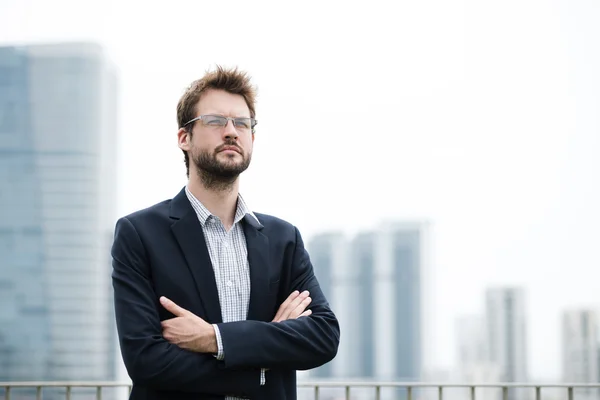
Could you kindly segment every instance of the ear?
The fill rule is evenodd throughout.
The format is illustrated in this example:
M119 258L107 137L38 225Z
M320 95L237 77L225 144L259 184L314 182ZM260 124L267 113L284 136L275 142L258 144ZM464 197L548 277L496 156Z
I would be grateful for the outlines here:
M252 143L254 143L255 138L255 134L253 130L252 133L252 137L251 135L252 139Z
M182 150L188 151L190 149L191 133L186 130L187 129L181 128L180 128L177 133L178 141L178 147Z

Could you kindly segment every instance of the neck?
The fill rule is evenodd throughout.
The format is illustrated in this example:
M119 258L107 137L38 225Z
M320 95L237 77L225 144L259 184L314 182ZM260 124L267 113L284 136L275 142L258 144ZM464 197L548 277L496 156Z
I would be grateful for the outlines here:
M188 184L188 189L211 213L220 219L227 230L229 230L233 224L237 205L237 201L239 190L239 178L227 185L211 185L211 187L207 187L198 176L190 171L190 176Z

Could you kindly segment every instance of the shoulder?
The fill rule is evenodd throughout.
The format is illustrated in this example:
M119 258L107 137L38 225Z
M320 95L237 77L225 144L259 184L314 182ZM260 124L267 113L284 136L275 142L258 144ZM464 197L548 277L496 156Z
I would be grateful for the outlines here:
M117 224L127 221L137 227L137 226L149 224L153 224L159 221L164 220L169 218L170 205L173 199L168 199L139 210L130 213L119 218Z

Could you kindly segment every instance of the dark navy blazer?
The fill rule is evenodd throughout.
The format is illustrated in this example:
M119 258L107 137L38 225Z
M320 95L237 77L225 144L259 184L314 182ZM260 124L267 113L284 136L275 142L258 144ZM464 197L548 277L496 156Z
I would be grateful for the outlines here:
M299 232L293 225L272 216L255 213L261 224L248 214L242 221L247 244L251 283L251 291L247 321L223 323L213 269L201 226L183 188L176 197L118 219L112 248L113 266L112 276L117 326L123 360L134 385L130 399L223 399L226 394L257 399L296 399L296 370L312 369L332 360L337 352L340 335L339 324L319 286ZM190 352L168 342L162 337L161 321L175 317L159 304L159 297L163 295L210 323L218 324L223 343L225 359L219 362L213 355ZM275 323L271 322L281 304L293 290L309 290L312 301L309 307L312 311L312 316ZM268 368L265 386L260 386L260 368Z

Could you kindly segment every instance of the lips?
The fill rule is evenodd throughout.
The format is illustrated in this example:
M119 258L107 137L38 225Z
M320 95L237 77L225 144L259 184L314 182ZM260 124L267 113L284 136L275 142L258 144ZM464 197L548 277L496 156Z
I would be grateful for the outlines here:
M239 148L235 146L224 146L223 148L219 150L219 152L228 151L226 150L234 151L240 154L241 154L241 152Z

